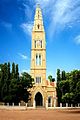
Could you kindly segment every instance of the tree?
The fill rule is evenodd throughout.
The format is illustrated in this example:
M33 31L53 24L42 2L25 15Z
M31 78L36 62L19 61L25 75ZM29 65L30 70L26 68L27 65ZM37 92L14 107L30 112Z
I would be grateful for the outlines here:
M0 101L2 101L6 103L6 102L13 103L11 102L17 103L21 101L22 100L26 102L28 101L30 95L30 91L28 90L32 87L33 83L33 80L29 74L24 72L23 74L22 72L22 76L19 76L18 65L17 63L17 66L14 62L12 65L12 72L10 69L10 64L9 62L1 65L0 66Z
M61 80L66 80L66 75L65 71L62 71L61 78Z
M26 72L22 73L22 76L20 78L20 82L22 86L21 89L21 97L23 101L27 102L29 99L30 93L29 89L32 88L33 84L33 78L27 73Z
M18 92L21 92L19 90L21 89L18 87L18 83L17 78L16 80L15 78L11 80L9 87L9 94L7 98L8 98L8 102L12 103L12 102L17 103L21 100L20 99L18 95Z
M19 75L18 64L16 66L15 76L17 80L18 79L19 81Z
M61 69L57 69L57 89L56 87L57 93L58 103L58 107L61 101L61 97L62 95L61 90L59 84L60 80L61 82L60 70Z
M0 92L0 97L2 101L3 101L3 100L5 96L6 94L7 96L8 90L7 82L8 78L8 70L7 63L4 63L1 68L1 74L0 87L1 91Z
M8 67L7 65L8 69L7 67L8 71L8 80L10 80L10 62L8 62Z
M12 70L11 77L12 79L15 78L15 63L13 61L12 66Z
M52 81L52 75L49 75L48 78L50 81L51 83Z
M58 83L61 79L60 74L60 69L57 69L57 81Z
M57 91L58 99L58 103L63 102L65 102L66 104L66 102L75 104L80 102L80 70L74 70L69 73L65 73L65 75L63 71L62 72L62 78L59 82L58 80L57 87ZM66 74L66 78L65 76Z
M54 82L55 80L56 79L51 76L53 75L49 75L48 78L50 82Z

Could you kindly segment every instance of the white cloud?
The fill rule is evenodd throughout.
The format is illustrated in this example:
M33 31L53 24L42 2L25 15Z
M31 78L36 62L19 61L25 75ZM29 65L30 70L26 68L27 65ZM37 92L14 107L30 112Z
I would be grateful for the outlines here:
M32 22L30 23L22 23L20 26L26 34L31 36L33 24Z
M25 60L29 58L25 55L20 53L18 53L21 58Z
M76 44L78 44L79 46L80 42L80 35L76 36L74 40Z
M45 16L48 16L49 21L50 19L49 23L50 23L48 26L48 31L49 35L51 38L52 39L54 34L56 33L54 32L58 32L62 31L65 27L71 28L70 29L72 28L74 24L79 23L80 23L80 0L74 1L76 0L46 0L48 1L44 0L43 1L41 0L39 1L43 3L40 4L45 4L42 6L44 6L46 10L45 9L46 13L43 15L48 14ZM36 0L38 1L40 0Z
M23 3L25 16L26 20L28 18L29 21L31 21L33 12L31 8L27 3Z
M12 30L12 24L5 21L2 21L0 24L6 28L8 30Z
M44 18L46 17L46 19L50 21L47 22L49 22L48 27L48 31L47 31L50 38L51 39L53 38L54 34L54 33L59 32L63 30L64 30L65 27L69 27L67 28L72 29L74 25L75 24L80 23L80 0L75 1L77 0L33 0L35 1L31 0L21 0L25 2L22 2L22 3L24 7L25 15L28 21L29 18L29 21L32 21L33 17L33 12L34 12L33 8L35 7L35 4L40 4L40 5L43 10ZM22 23L21 27L23 28L24 32L30 35L31 35L32 23L26 22L27 23ZM32 5L32 9L31 7Z

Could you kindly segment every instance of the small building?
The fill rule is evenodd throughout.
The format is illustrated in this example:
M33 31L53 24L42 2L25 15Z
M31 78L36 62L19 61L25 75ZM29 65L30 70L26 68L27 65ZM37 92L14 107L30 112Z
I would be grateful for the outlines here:
M56 82L51 82L47 80L46 79L46 45L45 32L43 22L42 13L39 5L37 5L37 6L34 19L34 23L32 31L32 41L31 56L31 69L30 73L31 75L34 79L34 84L32 88L31 89L31 103L34 104L35 102L35 106L41 106L45 107L47 102L48 104L48 106L53 107L51 106L56 106Z

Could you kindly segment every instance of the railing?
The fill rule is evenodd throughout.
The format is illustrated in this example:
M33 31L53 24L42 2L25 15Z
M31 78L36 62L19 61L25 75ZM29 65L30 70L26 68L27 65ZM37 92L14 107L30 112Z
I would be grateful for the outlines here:
M80 103L75 104L65 103L60 103L60 105L59 106L55 106L55 105L56 104L52 105L51 104L46 102L46 109L65 109L69 108L67 109L74 108L80 108Z
M14 103L10 104L12 103L8 103L4 104L5 103L0 104L0 109L25 109L23 110L30 109L36 109L35 101L33 104L29 103L21 104L23 103L18 103L17 105ZM80 108L80 103L74 104L76 105L67 103L63 104L65 103L60 103L60 104L59 108L58 105L56 108L56 106L51 104L51 103L46 102L45 105L45 109L61 109L74 108Z

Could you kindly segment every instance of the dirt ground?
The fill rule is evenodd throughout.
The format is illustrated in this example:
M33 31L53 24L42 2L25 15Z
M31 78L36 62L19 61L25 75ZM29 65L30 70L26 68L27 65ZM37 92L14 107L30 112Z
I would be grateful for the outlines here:
M0 120L80 120L80 109L78 110L49 110L41 109L37 109L35 110L24 110L26 111L22 110L24 111L16 110L0 110Z

